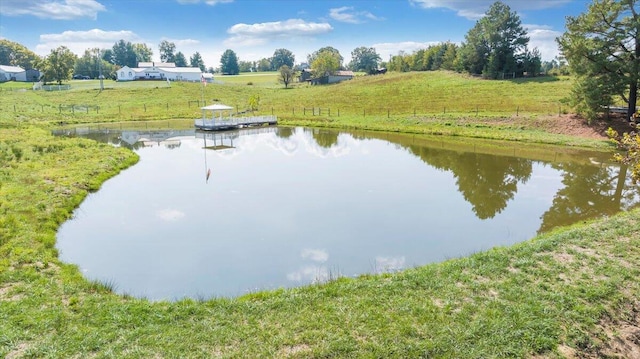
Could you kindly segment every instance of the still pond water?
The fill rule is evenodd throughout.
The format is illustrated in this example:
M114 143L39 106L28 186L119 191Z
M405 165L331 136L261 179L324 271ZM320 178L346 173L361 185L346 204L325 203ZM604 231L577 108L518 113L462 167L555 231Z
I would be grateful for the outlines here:
M88 196L58 233L57 247L63 261L77 264L87 278L113 284L117 292L157 300L176 300L182 298L232 297L255 291L303 285L335 277L393 271L466 255L489 248L523 241L552 228L614 213L639 205L638 190L628 182L626 169L611 163L609 154L571 149L528 146L516 143L482 142L394 134L274 127L219 133L197 133L192 130L98 130L78 129L66 132L135 149L141 161L105 183L99 191Z

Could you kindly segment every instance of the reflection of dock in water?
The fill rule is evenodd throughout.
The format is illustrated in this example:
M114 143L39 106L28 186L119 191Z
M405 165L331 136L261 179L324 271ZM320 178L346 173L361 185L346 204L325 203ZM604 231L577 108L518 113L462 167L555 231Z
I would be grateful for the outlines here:
M239 137L245 135L252 135L277 132L277 127L259 127L247 128L225 131L201 131L193 129L153 129L149 130L125 129L116 129L107 127L95 128L83 126L79 127L55 130L52 133L59 136L80 137L89 138L100 142L109 143L116 146L123 146L130 149L136 149L142 147L158 145L164 145L169 148L179 147L182 140L189 138L206 139L208 149L215 149L234 148L233 141ZM213 146L208 145L213 142Z
M123 130L120 136L121 140L132 146L140 141L147 146L153 143L160 145L161 144L165 144L171 146L179 146L181 141L177 138L194 136L195 130L153 130L133 131Z
M242 135L253 135L269 133L275 133L278 129L275 127L257 127L255 128L248 128L236 130L216 132L210 131L195 131L195 137L203 139L205 144L204 149L221 150L235 148L233 142Z

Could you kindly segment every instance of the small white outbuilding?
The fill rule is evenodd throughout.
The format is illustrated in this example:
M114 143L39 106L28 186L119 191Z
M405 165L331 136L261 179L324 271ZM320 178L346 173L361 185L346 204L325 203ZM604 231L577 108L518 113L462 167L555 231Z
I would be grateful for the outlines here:
M161 80L198 82L201 81L203 74L201 70L197 67L176 67L174 63L166 63L140 62L137 68L132 68L125 66L118 70L117 71L117 80L120 81L147 80Z
M0 82L13 81L18 81L27 82L27 77L26 70L21 67L17 66L0 65Z

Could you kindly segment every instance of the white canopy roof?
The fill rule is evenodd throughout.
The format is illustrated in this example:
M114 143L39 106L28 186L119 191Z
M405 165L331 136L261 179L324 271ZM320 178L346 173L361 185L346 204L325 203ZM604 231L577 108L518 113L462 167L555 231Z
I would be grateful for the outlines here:
M205 106L200 108L203 110L210 110L217 111L228 110L232 110L235 108L226 105L220 104L214 104L212 105Z

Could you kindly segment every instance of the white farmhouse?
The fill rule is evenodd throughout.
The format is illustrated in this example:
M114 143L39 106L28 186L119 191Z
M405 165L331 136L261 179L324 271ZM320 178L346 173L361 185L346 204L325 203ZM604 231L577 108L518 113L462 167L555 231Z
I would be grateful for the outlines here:
M125 66L118 70L117 71L117 80L120 81L147 80L163 80L196 82L201 81L202 75L202 71L196 67L176 67L174 63L140 62L136 68L132 68Z
M0 82L11 81L23 81L23 82L27 81L27 75L25 69L18 66L14 66L0 65Z

